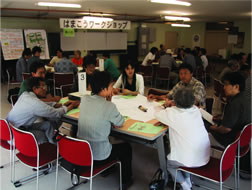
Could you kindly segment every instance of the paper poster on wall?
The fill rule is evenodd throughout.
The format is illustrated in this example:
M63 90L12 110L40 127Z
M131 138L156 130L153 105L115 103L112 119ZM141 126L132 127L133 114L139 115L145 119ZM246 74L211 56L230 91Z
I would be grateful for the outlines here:
M237 44L238 36L239 35L228 35L228 44Z
M192 41L193 39L192 46L192 47L199 46L200 46L200 35L199 34L194 34L193 37Z
M19 59L21 56L24 49L24 47L23 34L22 29L1 29L0 32L0 38L3 55L4 60L8 60Z
M26 44L26 48L27 47L32 49L34 46L38 46L40 47L42 51L40 57L42 59L49 59L49 53L47 39L46 31L44 30L38 30L26 29L28 30L24 30Z
M243 48L244 44L245 32L238 32L238 34L237 43L233 46L236 48Z

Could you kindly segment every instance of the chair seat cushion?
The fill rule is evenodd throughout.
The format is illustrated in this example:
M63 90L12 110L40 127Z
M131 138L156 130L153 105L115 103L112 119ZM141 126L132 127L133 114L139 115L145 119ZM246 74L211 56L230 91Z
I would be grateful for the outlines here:
M39 167L43 166L55 160L56 160L57 156L57 146L54 145L49 143L45 143L40 145L39 146L39 155L40 153L39 162ZM24 163L32 167L37 167L37 157L33 157L27 156L21 153L18 153L16 156Z
M2 140L0 140L0 146L1 146L6 149L10 150L10 143L9 145L8 141Z
M200 176L213 180L217 182L220 182L220 159L218 159L211 157L211 158L207 165L198 168L194 168L180 167L180 169L187 171L198 176ZM229 169L222 172L222 181L224 181L231 175L233 167Z
M97 165L99 166L94 165L93 172L93 176L94 176L100 173L104 170L110 166L111 166L117 162L117 160L113 160L115 161L112 161L109 163L102 165ZM86 177L90 177L90 167L89 167L81 173L80 176Z

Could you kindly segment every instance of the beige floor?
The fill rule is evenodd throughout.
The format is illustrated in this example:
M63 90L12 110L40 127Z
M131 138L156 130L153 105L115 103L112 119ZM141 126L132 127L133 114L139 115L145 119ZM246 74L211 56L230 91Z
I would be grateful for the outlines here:
M134 184L128 190L148 190L148 185L154 173L157 169L159 167L157 151L139 144L132 144L133 150L133 161L132 165L134 178ZM119 182L118 177L118 172L116 172L105 178L98 176L94 179L93 184L93 190L118 190L118 186ZM10 181L10 169L11 168L7 167L0 170L0 190L34 190L36 183L35 181L28 183L16 189ZM5 118L11 108L10 104L8 103L6 93L6 85L1 84L1 108L0 112L1 118ZM40 189L53 190L55 182L55 172L54 172L40 178ZM65 172L61 169L59 171L59 185L58 190L66 189L71 186L70 176ZM27 175L31 174L34 172L27 167L24 166L18 162L17 166L16 171L17 178ZM0 163L1 165L9 161L9 154L5 149L0 148ZM194 176L193 181L198 184L202 184L206 186L209 186L215 189L219 189L217 185L206 181L203 181L195 177ZM241 190L251 190L251 182L249 181L241 180ZM89 183L83 184L75 188L76 190L80 189L84 190L89 188ZM234 174L225 182L232 187L234 183ZM212 91L211 89L207 89L208 95L211 95ZM193 185L193 189L197 190L202 188L197 187ZM168 189L172 189L172 185L165 188Z

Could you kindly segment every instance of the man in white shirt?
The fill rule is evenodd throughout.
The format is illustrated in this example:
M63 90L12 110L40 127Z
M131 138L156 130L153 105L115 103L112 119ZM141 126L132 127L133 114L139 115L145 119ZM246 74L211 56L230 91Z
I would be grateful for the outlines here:
M191 89L186 88L182 88L178 90L174 96L174 101L176 105L161 111L155 114L156 119L170 127L169 128L170 152L167 156L167 169L174 179L175 177L177 168L181 166L192 167L199 167L207 164L210 158L210 144L208 134L205 128L200 111L194 104L195 98ZM181 184L183 190L187 190L191 189L190 175L178 171L176 181Z
M208 67L208 60L206 56L206 49L202 48L200 50L200 57L201 55L200 59L201 58L204 70L205 72L207 65Z
M152 47L149 53L147 54L142 63L143 66L147 66L151 64L155 59L156 53L157 55L158 49L156 47Z

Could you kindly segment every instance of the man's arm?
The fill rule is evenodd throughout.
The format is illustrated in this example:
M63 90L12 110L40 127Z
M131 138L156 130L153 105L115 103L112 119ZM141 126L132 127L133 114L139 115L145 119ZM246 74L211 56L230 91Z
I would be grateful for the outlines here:
M230 128L225 127L221 125L222 126L218 126L214 125L212 127L211 125L209 129L215 132L223 134L226 134L232 131L232 129Z

